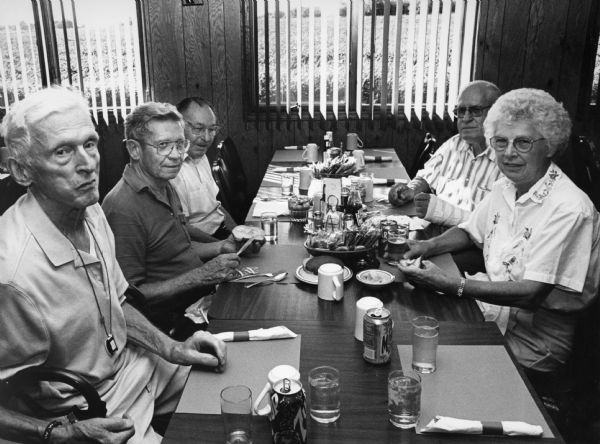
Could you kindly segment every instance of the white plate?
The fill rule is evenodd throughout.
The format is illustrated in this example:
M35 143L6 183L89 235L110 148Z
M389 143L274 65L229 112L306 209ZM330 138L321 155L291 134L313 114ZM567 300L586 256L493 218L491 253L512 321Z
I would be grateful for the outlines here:
M303 265L300 265L296 270L295 274L296 278L302 282L310 284L317 285L318 283L318 277L319 276L305 270ZM344 267L344 273L343 278L344 282L345 282L351 279L353 275L352 271L348 267Z
M382 287L392 283L395 279L394 275L384 270L372 269L360 271L356 276L357 280L365 285L372 287ZM381 282L376 282L366 279L365 277L366 273L375 274L380 278Z

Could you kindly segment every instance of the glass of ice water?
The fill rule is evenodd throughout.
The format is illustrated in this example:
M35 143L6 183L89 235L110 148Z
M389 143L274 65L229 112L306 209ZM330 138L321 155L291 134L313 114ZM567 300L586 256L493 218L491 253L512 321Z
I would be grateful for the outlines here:
M222 390L220 395L221 407L221 412L223 421L226 444L251 444L252 402L252 394L250 389L244 385L228 386Z
M389 420L394 426L405 429L415 427L420 415L421 381L419 374L411 370L406 372L399 370L395 370L390 373L388 377L388 404Z
M413 333L412 336L412 366L415 371L422 373L433 373L436 369L436 358L439 333L439 323L435 318L427 316L419 316L412 320Z
M335 368L328 366L321 366L312 369L308 374L309 388L310 416L316 421L322 423L330 423L336 421L340 415L340 384L339 371Z
M265 233L265 239L268 241L273 241L277 240L278 236L278 223L277 214L274 212L262 212L261 215L261 228Z

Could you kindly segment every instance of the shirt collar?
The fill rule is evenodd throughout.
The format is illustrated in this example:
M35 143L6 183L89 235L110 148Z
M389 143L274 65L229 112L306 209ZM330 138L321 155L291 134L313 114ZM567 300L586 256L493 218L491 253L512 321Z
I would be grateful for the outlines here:
M538 180L530 189L529 191L518 198L516 202L524 203L528 200L538 204L542 204L552 191L557 181L562 177L563 173L561 169L552 161L543 177ZM506 181L505 187L503 191L505 198L510 201L515 201L516 192L516 188L512 182L508 179L505 179Z
M123 179L137 194L147 189L147 192L153 196L153 198L170 208L173 208L169 200L158 194L155 191L145 179L144 177L140 175L136 169L131 166L131 164L127 164L123 172ZM168 181L166 186L167 190L167 196L175 191L168 189L173 186Z
M81 259L69 241L65 236L54 224L43 210L32 193L29 191L21 204L25 222L27 227L50 262L57 267L73 261L77 268L82 265ZM96 219L87 208L83 216L88 223L91 230L95 230L97 223ZM82 253L82 256L86 264L98 262L98 259L88 254Z
M495 162L496 157L495 152L488 144L486 148L486 149L476 156L474 156L475 158L487 156L490 161ZM458 149L461 151L467 151L473 154L473 150L472 149L468 143L462 139L460 139L460 143L458 145Z

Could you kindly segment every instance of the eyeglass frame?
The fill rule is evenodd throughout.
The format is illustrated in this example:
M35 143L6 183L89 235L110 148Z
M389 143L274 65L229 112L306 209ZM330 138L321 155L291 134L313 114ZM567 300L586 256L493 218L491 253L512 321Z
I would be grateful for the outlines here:
M202 130L196 127L193 123L188 121L185 118L184 121L190 128L191 133L197 136L201 135L207 132L213 137L217 135L222 128L222 126L217 124L206 127Z
M525 154L531 151L535 143L542 140L548 140L544 137L532 140L526 137L520 136L512 139L512 140L505 137L499 136L494 136L489 139L490 145L494 150L500 152L504 152L511 144L515 150L520 153ZM495 145L494 138L497 142L497 139L504 139L508 142L506 147L498 149ZM515 141L522 141L528 143L528 148L524 150L519 148L515 145Z
M471 117L481 117L486 109L492 108L489 106L481 106L475 105L477 106L466 106L462 107L457 105L452 111L453 114L456 118L463 119L468 111ZM462 108L464 108L464 112L461 117L459 111ZM473 113L473 109L478 109L479 111Z
M170 151L166 154L160 153L161 147L157 145L143 140L133 139L125 139L125 141L129 140L133 140L141 144L147 145L151 146L156 149L158 156L169 157L175 148L181 157L189 151L190 143L189 139L181 139L174 141L159 142L162 144L169 144L164 147L171 145L170 146ZM180 142L184 143L183 150L176 145Z

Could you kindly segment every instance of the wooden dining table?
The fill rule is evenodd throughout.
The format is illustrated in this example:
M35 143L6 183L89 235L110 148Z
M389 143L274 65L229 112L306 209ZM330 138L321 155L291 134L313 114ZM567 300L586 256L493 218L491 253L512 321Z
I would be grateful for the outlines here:
M400 430L387 422L387 373L401 364L397 350L393 350L391 363L381 366L369 364L362 357L362 343L354 339L355 303L362 296L376 296L391 311L394 322L393 339L395 345L410 344L410 319L420 315L432 316L440 320L440 345L472 345L499 346L506 350L508 363L531 396L531 409L543 419L546 429L544 438L520 437L508 438L513 443L544 442L564 442L511 353L495 323L483 322L483 317L474 300L436 293L426 288L416 288L404 280L399 270L392 270L397 281L382 288L367 288L353 277L344 284L344 298L338 302L323 301L317 297L317 285L300 281L295 274L309 256L303 244L306 238L303 224L280 218L278 240L263 246L260 253L242 258L242 265L263 272L288 271L284 282L245 289L243 282L230 282L219 285L209 312L209 332L242 331L279 325L284 325L302 336L299 365L303 385L307 383L306 375L311 368L321 365L332 365L340 369L342 384L342 415L334 424L320 424L309 419L308 443L371 443L508 442L506 437L468 435L416 434L414 430ZM220 443L224 440L220 415L191 413L179 411L173 415L165 437L164 443L182 443L187 442ZM253 444L272 442L268 421L262 417L253 417ZM284 160L273 159L272 164L280 167L301 164L289 153L285 153ZM404 170L394 152L388 152L383 155L394 155L394 160L383 167L398 172ZM453 270L447 256L438 264L444 269ZM509 405L511 397L489 401ZM367 164L367 171L382 168L381 164ZM258 221L250 213L246 223L257 225ZM402 211L386 206L386 210L391 213ZM391 270L380 257L382 268ZM262 189L271 187L267 180L263 184Z

